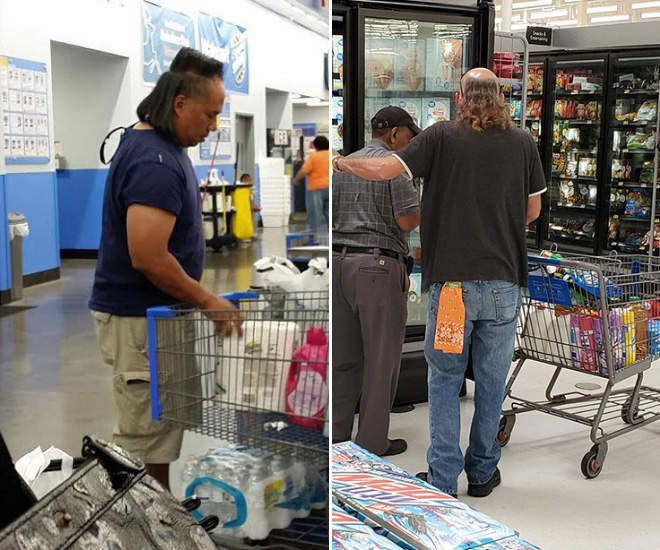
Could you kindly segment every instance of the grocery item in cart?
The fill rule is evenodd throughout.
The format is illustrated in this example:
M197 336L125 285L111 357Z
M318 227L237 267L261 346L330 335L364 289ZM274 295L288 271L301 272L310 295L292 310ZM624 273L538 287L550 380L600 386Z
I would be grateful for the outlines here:
M638 297L631 297L632 306L635 322L636 361L644 359L648 354L648 346L647 342L648 338L648 330L647 332L649 313Z
M625 366L628 366L636 362L635 317L632 307L625 307L620 309L620 313L623 327L624 345L624 356Z
M299 328L296 323L280 321L246 321L243 326L243 336L234 335L220 339L219 359L216 370L216 392L218 403L231 408L255 408L277 412L285 412L284 387L293 353L299 341Z
M547 308L545 304L538 304L529 314L526 319L522 334L522 345L524 349L532 351L536 353L545 355L549 345L549 340L550 334L549 327L555 318L551 310Z
M593 320L592 316L587 311L580 311L579 313L573 312L570 319L572 352L573 363L576 368L588 371L595 371L597 368L596 349Z
M653 356L660 354L660 320L654 319L650 319L648 328L649 342L649 353Z
M401 548L386 538L378 534L370 527L335 504L332 505L332 550L401 550Z
M311 506L310 496L312 489L307 483L305 465L292 462L284 456L276 455L266 451L243 446L229 445L188 460L182 472L182 480L186 486L186 496L196 495L202 499L202 506L193 515L198 519L209 514L218 516L221 525L214 531L218 534L261 540L267 537L271 529L283 529L289 526L293 519L309 516Z
M296 424L311 428L322 429L324 425L327 400L328 339L325 331L320 325L307 330L305 343L294 353L285 388L286 411L290 420Z

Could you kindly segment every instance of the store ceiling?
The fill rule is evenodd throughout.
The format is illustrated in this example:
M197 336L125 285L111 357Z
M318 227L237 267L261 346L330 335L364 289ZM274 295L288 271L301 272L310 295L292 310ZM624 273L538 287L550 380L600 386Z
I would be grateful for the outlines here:
M607 24L655 21L660 21L660 0L605 0L599 1L577 0L513 0L511 25L509 30L514 31L524 30L528 26L548 26L557 28L578 27ZM502 27L501 7L502 0L495 0L496 12L496 28L501 31Z
M314 10L307 8L298 0L252 0L256 3L267 9L276 13L297 24L315 32L326 38L329 34L329 17L327 9Z

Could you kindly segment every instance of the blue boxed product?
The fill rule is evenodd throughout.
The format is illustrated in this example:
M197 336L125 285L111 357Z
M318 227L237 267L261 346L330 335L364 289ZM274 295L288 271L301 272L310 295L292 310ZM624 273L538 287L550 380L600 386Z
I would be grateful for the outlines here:
M513 530L407 473L401 469L365 451L355 444L348 442L333 446L333 471L332 475L333 497L361 518L382 528L388 538L403 548L411 550L468 550L517 536Z
M368 526L333 503L332 510L332 550L402 550L397 545L384 537L376 533Z

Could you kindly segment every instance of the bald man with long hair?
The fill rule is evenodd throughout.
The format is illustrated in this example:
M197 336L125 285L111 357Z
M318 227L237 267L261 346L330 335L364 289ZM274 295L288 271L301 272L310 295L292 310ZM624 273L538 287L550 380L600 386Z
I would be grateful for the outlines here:
M369 180L389 180L401 174L409 178L422 177L425 182L421 208L421 241L423 285L429 292L425 347L428 375L431 444L427 453L428 471L418 475L446 493L457 496L458 477L465 469L469 496L482 497L489 495L501 481L499 469L500 450L496 440L507 375L512 361L521 287L527 287L526 225L538 217L546 184L541 162L534 140L528 133L513 126L496 76L487 68L475 68L465 74L456 93L457 120L436 123L413 139L407 147L387 157L350 159L334 157L333 170L348 172ZM449 281L460 287L465 313L462 350L445 351L434 346L442 288ZM460 446L460 392L470 347L472 352L475 382L475 410L471 426L469 445L464 456Z

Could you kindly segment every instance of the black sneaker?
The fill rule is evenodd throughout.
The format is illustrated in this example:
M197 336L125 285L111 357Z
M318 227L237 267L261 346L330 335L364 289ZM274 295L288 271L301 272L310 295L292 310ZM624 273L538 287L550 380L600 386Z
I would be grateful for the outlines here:
M389 456L394 456L402 453L407 450L407 442L403 439L396 439L392 440L389 440L389 445L387 450L383 453L378 456L384 457Z
M496 468L495 472L488 481L482 484L468 484L468 495L474 497L485 497L491 494L494 488L501 484L501 477L500 472L498 468Z
M415 476L423 481L428 483L428 472L420 472ZM456 499L457 499L457 493L453 493L449 492L448 495Z

